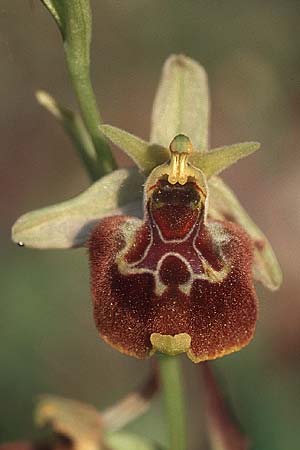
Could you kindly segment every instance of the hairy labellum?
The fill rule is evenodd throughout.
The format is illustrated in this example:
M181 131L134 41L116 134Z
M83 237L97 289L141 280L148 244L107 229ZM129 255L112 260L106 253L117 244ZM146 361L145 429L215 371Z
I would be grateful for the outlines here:
M106 217L99 222L92 232L89 242L92 287L95 321L100 334L105 340L122 352L140 358L149 357L155 350L171 354L186 352L191 359L196 362L219 357L237 350L246 345L253 336L257 315L257 301L252 280L252 265L253 255L252 242L246 233L237 225L227 221L210 220L207 216L207 184L202 172L189 164L188 159L192 149L189 139L179 134L170 145L171 157L170 161L154 169L146 182L144 196L144 220L125 216Z

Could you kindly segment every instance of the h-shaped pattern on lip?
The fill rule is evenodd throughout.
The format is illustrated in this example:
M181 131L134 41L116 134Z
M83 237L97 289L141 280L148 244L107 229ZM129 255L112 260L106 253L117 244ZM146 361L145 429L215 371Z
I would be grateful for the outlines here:
M173 272L174 283L182 293L189 295L194 281L198 279L206 280L211 283L221 282L227 275L230 269L230 265L223 256L221 247L229 238L223 233L218 233L219 241L214 243L219 257L218 262L222 261L222 266L214 269L214 262L209 260L201 251L197 244L197 238L199 238L199 232L200 224L195 224L192 229L184 239L170 240L164 240L154 219L150 215L148 227L142 225L141 232L149 233L149 242L143 247L137 249L134 240L136 236L136 231L131 237L126 226L123 229L123 235L127 244L120 252L116 259L119 271L124 275L148 273L153 275L155 282L155 294L160 297L165 291L170 283L164 281L165 277L163 272L166 270ZM173 267L166 269L164 263L171 256L173 260ZM129 254L134 245L134 253L138 255L136 259ZM184 270L188 274L187 279L181 282ZM215 223L214 228L219 226ZM179 271L181 271L181 276L179 276Z
M220 237L219 242L215 244L218 249L219 261L222 261L222 267L214 268L213 263L207 259L196 242L201 240L201 225L204 219L206 197L204 177L200 171L188 163L188 156L194 151L191 142L185 135L177 135L170 144L170 160L153 171L146 186L147 203L146 208L146 221L140 232L148 234L148 241L144 246L139 248L139 254L134 257L130 257L132 245L137 253L136 244L132 241L136 235L130 237L130 230L124 228L123 233L127 244L117 257L117 262L120 273L124 275L148 273L153 275L155 282L155 295L161 296L171 282L170 275L173 279L173 283L185 294L189 296L194 280L199 279L206 280L212 283L221 282L229 272L229 265L225 260L220 246L228 239L223 233L217 233ZM176 184L182 186L187 185L188 181L192 180L192 188L196 191L201 193L199 205L194 218L186 232L182 236L174 238L166 238L155 218L152 208L151 197L159 185L159 181L166 178L174 190ZM171 214L166 220L177 220ZM176 206L173 214L177 215ZM169 275L163 273L167 271Z
M202 171L188 161L193 148L187 137L179 134L170 144L170 160L152 170L144 187L144 220L126 216L113 216L102 219L93 231L89 243L94 303L94 314L97 327L101 336L114 347L127 354L142 358L149 356L156 351L172 354L184 352L195 362L211 359L236 351L248 343L254 332L257 315L256 298L252 280L253 251L249 237L240 227L230 222L214 220L206 216L207 208L207 187L206 178Z

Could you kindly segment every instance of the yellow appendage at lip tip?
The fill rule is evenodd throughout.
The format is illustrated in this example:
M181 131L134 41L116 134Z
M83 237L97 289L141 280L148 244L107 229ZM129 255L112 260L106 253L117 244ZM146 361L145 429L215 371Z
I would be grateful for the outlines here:
M152 354L157 352L171 356L175 356L182 353L186 353L189 349L191 344L191 338L189 334L185 333L181 333L174 335L166 335L158 333L151 333L150 340L153 347Z

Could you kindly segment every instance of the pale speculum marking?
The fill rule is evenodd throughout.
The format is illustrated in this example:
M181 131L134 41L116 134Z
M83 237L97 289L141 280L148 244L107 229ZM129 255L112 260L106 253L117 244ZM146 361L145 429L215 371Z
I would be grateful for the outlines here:
M145 219L142 226L133 226L130 231L125 223L123 230L126 246L118 255L117 262L120 273L130 276L136 274L149 273L153 275L155 282L155 294L160 297L170 286L176 287L186 295L190 295L194 280L205 280L211 283L221 282L228 275L230 266L225 260L222 251L222 245L227 238L219 232L216 240L209 232L210 227L206 223L206 183L203 174L187 162L187 157L191 150L191 145L188 140L186 148L180 141L179 145L170 145L171 155L170 162L160 166L152 172L145 186L146 199L145 212ZM214 251L208 252L211 256L204 255L200 243L200 235L205 227L207 231L205 246L210 245ZM144 234L143 244L137 244L136 237L139 232ZM129 256L134 248L139 248L134 258ZM217 260L218 267L213 267L213 260Z
M220 238L217 244L218 258L223 260L223 267L218 270L214 269L210 263L197 247L197 239L202 226L204 226L203 219L200 209L196 220L186 234L180 238L173 239L164 237L150 210L145 222L148 226L144 228L144 232L149 234L148 242L144 249L141 248L140 257L135 260L130 259L126 261L126 255L130 254L138 227L136 227L136 231L129 236L127 234L127 244L125 248L119 255L117 259L120 272L125 275L148 273L153 275L155 282L155 295L161 296L170 285L177 286L184 294L189 295L194 281L198 279L206 280L211 283L220 282L228 275L228 266L222 256L221 246L226 237ZM169 262L172 257L172 264Z

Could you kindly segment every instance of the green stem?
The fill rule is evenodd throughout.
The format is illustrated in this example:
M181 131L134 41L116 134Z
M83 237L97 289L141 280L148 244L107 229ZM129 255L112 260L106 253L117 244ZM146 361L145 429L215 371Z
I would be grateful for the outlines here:
M41 91L37 91L36 96L38 101L42 105L55 117L62 126L68 135L77 151L92 181L98 180L102 176L98 162L98 157L92 140L80 116L76 113L63 107L52 97L47 92Z
M79 115L69 112L68 120L64 120L64 125L65 129L72 141L74 146L77 150L80 157L89 175L92 182L96 181L101 177L103 173L99 164L99 159L94 146L91 138L86 128Z
M73 60L68 58L67 59L70 76L77 98L83 120L94 144L99 160L98 162L100 171L102 175L109 173L117 167L113 157L108 143L106 139L100 131L99 126L102 121L97 105L92 86L89 74L89 70L81 67L78 71L78 64L72 64Z
M90 165L89 170L93 178L107 174L116 168L116 164L105 136L101 132L99 128L101 121L100 115L95 98L90 76L90 49L92 33L92 16L90 0L41 0L55 20L60 30L64 44L64 48L67 65L70 77L79 105L85 127L90 136L92 143L87 153L85 163ZM87 151L84 147L81 150Z
M166 415L169 433L169 450L186 450L186 426L184 400L180 368L178 357L159 354L158 357L161 383L164 399Z

